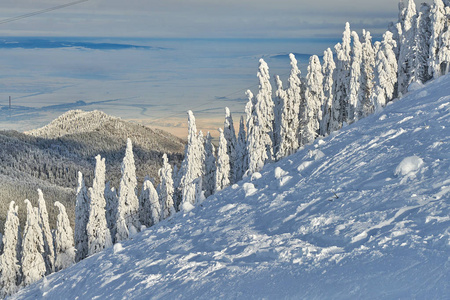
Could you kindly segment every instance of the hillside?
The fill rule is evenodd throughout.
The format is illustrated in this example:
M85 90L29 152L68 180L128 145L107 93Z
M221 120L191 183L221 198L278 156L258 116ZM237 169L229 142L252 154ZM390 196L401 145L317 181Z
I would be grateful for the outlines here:
M166 132L145 127L141 125L125 121L98 111L88 112L78 110L65 113L45 127L25 133L20 133L16 131L0 131L0 160L0 229L2 233L7 208L11 200L15 200L19 205L23 205L23 200L29 198L32 202L37 200L36 188L41 188L48 203L51 218L57 217L52 212L54 208L52 204L56 199L65 204L72 219L75 200L75 190L77 182L77 172L81 171L85 175L87 184L91 184L95 161L94 157L99 154L106 158L107 170L107 180L117 187L121 175L120 167L124 154L127 136L133 140L136 161L137 175L141 183L146 175L157 178L157 171L161 165L163 153L168 153L171 161L178 164L181 160L184 142L180 139ZM21 214L25 212L24 208L20 210Z
M447 75L389 105L383 110L305 148L275 164L268 165L260 172L210 197L190 212L180 213L137 235L130 240L91 257L70 268L49 276L14 295L12 299L74 299L78 297L85 299L212 299L216 298L231 299L448 299L450 295L450 267L448 257L450 246L450 130L450 76Z

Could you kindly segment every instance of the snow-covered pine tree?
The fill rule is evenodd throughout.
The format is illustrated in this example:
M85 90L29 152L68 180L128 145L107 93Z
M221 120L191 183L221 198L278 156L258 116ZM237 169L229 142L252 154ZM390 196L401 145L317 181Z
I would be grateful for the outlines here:
M35 210L28 199L26 199L25 203L27 207L27 218L22 243L22 249L21 264L23 276L22 286L26 286L42 278L46 272L46 267L43 255L45 252L42 231L38 222L38 217Z
M361 89L360 99L358 103L357 112L356 118L359 120L373 113L373 106L371 100L373 89L374 81L373 83L374 78L375 56L375 51L372 45L372 38L369 31L363 30L362 54L361 67L361 76L360 91Z
M347 22L344 30L342 43L338 43L335 47L336 57L336 64L334 86L334 92L333 111L330 123L330 132L338 130L343 126L344 122L347 122L347 111L348 99L350 91L350 79L351 57L351 37L350 24Z
M212 142L212 137L208 131L206 138L204 146L205 156L205 173L203 181L203 188L205 193L205 197L209 197L210 195L214 194L216 186L216 167L215 148ZM237 168L239 167L239 161L235 160L234 166ZM238 150L236 148L234 151ZM235 155L236 158L236 151Z
M215 191L217 192L221 190L230 185L230 166L229 157L227 151L227 140L225 139L223 130L219 127L219 134L220 132L219 141L216 166L217 164L216 175L216 186Z
M88 240L88 256L90 256L101 251L106 248L112 246L112 242L109 229L108 230L106 219L106 201L104 196L105 186L105 158L102 159L100 155L96 155L95 175L92 188L89 188L90 199L89 212L89 216L86 228Z
M227 143L227 153L230 159L230 183L233 184L236 180L235 172L236 152L236 143L237 143L235 130L233 122L232 115L228 107L225 107L225 113L224 130L223 128L225 138ZM205 182L203 182L203 187L205 190ZM205 195L206 197L206 192Z
M115 241L118 242L128 239L129 236L135 234L140 230L139 213L139 200L136 193L137 191L137 185L136 172L131 140L128 137L125 155L121 167L122 176L119 189L117 213L116 220L116 232Z
M160 179L160 183L159 192L161 212L161 220L167 218L175 213L174 201L173 200L174 189L174 185L172 177L172 168L168 161L167 154L163 154L163 165L161 169L160 168L158 172Z
M75 213L75 231L74 236L76 252L76 260L77 262L85 258L88 254L88 239L86 227L88 222L89 216L89 212L90 200L88 196L88 192L85 185L82 173L78 171L78 182L76 202Z
M352 55L350 73L350 79L348 103L346 108L347 110L347 123L351 124L352 123L357 120L358 113L357 109L362 101L361 80L362 49L362 45L356 32L352 31L351 35L353 40Z
M374 91L372 97L372 103L376 110L379 110L386 105L386 103L392 99L394 95L397 77L396 76L398 68L393 49L396 43L392 38L392 33L388 31L383 36L383 40L381 43L377 42L375 46L377 53L374 72Z
M236 181L237 181L241 180L243 176L247 169L248 163L247 149L246 142L247 138L245 128L244 117L242 116L241 115L239 129L237 140L236 155L236 164L235 162L236 170Z
M445 29L446 19L446 9L443 0L434 0L430 10L430 14L431 28L430 27L431 35L430 40L429 59L428 63L429 67L429 75L434 78L441 76L441 66L439 58L439 53L442 46L442 40L441 38Z
M59 271L68 267L75 263L75 253L76 251L74 245L73 232L64 205L57 201L53 204L60 210L57 219L56 228L54 238L55 236L55 271Z
M279 76L275 75L274 77L277 88L275 92L274 103L274 121L273 138L274 154L276 161L282 157L279 157L280 146L282 139L281 135L282 117L287 95L285 90L283 88L283 84Z
M108 228L109 228L113 244L116 241L114 241L116 234L116 220L118 205L118 196L114 187L111 187L111 183L108 181L105 186L105 190L106 212L106 219Z
M174 190L172 198L173 200L175 211L179 211L179 204L181 203L182 197L182 193L181 180L182 176L181 172L181 168L180 166L180 170L176 164L173 167L173 173L172 177L173 183L173 188ZM161 206L162 208L162 203Z
M417 17L415 32L416 32L415 39L414 52L415 52L413 57L414 59L410 82L419 82L424 83L432 78L431 77L428 72L428 63L430 46L431 30L430 7L427 3L422 3L419 11Z
M259 114L256 109L255 98L250 90L247 90L246 94L248 98L248 102L245 108L246 115L247 133L247 140L246 144L248 157L247 155L248 166L246 168L246 175L252 174L259 171L263 168L265 163L267 159L267 152L264 144L262 140L263 138L259 121Z
M306 81L305 100L303 106L304 113L300 122L300 137L301 135L300 146L305 145L313 142L318 135L319 131L319 126L322 116L322 104L324 99L323 86L323 79L322 70L319 58L315 55L310 57L307 76L306 77Z
M332 120L333 109L334 89L333 91L334 81L334 74L336 66L334 62L332 50L329 48L324 51L323 61L322 72L324 79L323 83L324 97L324 104L322 110L322 119L320 127L320 135L325 136L331 133L331 128L338 127L338 124L331 124Z
M44 251L45 251L43 255L46 267L46 274L44 275L49 275L55 271L54 262L55 264L55 257L53 241L53 237L50 229L48 215L46 205L42 191L39 188L37 191L39 196L38 201L38 210L39 212L38 221L43 233Z
M203 177L204 161L204 156L203 141L199 134L197 134L197 131L194 114L189 109L188 114L188 143L185 149L185 155L180 171L182 175L180 184L182 195L181 204L188 203L193 206L197 201L196 185L194 181L195 179Z
M142 191L140 197L140 206L139 210L140 216L140 222L147 227L152 226L158 223L161 219L161 209L159 200L159 196L153 184L150 180L145 180L143 184Z
M0 264L1 268L0 273L0 298L4 298L15 293L17 291L22 279L20 262L21 242L21 238L18 211L18 207L13 200L10 203L4 226L4 234L2 239L3 247L3 252L0 257Z
M414 54L416 30L417 12L414 0L407 0L407 5L400 1L399 10L400 8L399 21L401 25L401 32L400 39L398 65L398 95L402 95L406 93L409 85L411 82L411 76L414 65Z

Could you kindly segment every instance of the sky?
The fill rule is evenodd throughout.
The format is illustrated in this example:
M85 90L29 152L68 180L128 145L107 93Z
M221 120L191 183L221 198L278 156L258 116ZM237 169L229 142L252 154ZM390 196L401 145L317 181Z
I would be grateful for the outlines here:
M224 38L293 38L334 37L341 32L346 21L350 22L356 30L366 29L379 36L385 30L388 23L396 19L398 2L394 0L313 0L226 0L168 0L160 1L138 0L90 0L70 7L10 23L0 25L0 36L76 36L119 37ZM75 1L71 0L2 0L0 15L1 20Z

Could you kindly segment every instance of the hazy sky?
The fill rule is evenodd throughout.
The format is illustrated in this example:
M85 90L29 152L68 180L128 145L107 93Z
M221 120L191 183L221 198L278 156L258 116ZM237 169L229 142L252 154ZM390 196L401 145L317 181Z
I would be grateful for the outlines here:
M164 0L160 1L146 0L90 0L74 6L10 23L0 25L0 36L71 36L150 37L259 38L291 38L330 37L334 38L343 31L345 22L349 21L355 30L368 29L375 37L386 30L387 24L397 18L398 10L398 0L221 0ZM0 20L71 2L75 0L1 0ZM417 5L424 0L416 1Z

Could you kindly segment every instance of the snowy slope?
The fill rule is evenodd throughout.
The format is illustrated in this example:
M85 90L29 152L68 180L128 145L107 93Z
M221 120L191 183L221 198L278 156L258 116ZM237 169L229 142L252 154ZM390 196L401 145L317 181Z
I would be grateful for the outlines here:
M439 79L386 107L383 112L375 114L324 139L275 164L266 166L263 171L211 197L189 213L178 215L135 236L133 240L119 244L68 269L52 275L20 292L14 299L176 299L209 299L213 298L240 299L450 299L450 209L450 75Z

